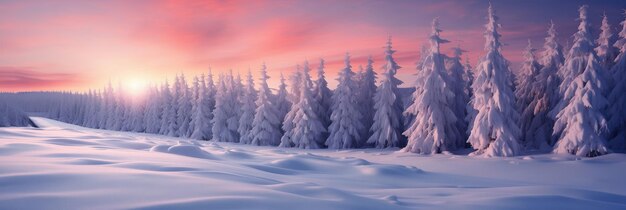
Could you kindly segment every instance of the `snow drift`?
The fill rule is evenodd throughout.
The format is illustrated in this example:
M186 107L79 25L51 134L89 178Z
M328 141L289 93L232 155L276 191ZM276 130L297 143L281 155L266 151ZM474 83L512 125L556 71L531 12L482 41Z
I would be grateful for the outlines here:
M531 156L487 159L463 156L436 155L430 156L376 149L338 151L330 150L309 150L243 145L235 143L199 141L148 134L141 134L90 129L42 118L32 118L41 128L19 127L0 129L0 209L282 209L286 208L309 209L559 209L626 209L626 183L622 181L626 162L626 154L614 154L588 159L567 155L544 154Z

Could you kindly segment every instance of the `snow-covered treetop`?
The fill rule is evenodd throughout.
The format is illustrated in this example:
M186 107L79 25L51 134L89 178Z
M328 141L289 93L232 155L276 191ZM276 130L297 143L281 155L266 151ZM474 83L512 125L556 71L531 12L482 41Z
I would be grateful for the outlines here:
M447 43L450 41L443 39L439 36L441 31L442 31L439 27L439 18L434 18L432 24L432 30L430 38L431 46L431 53L435 53L439 54L440 52L440 44Z
M578 31L574 35L574 42L570 49L568 56L585 56L586 59L587 54L593 50L594 45L593 40L591 34L591 26L588 20L587 13L588 5L584 5L579 8L579 17L580 23L578 27Z
M387 44L385 51L385 61L388 61L384 64L383 69L389 70L392 75L394 75L398 72L396 71L401 68L395 61L393 58L393 55L396 51L392 49L392 38L390 35L386 44ZM372 59L370 55L369 60L371 60Z
M459 61L463 53L467 52L468 51L461 49L463 48L459 48L461 47L459 46L452 48L453 52L453 58L459 59Z
M534 53L536 52L536 49L532 47L532 44L529 38L528 43L528 44L523 54L524 57L526 62L530 63L534 63L535 61L535 57Z
M541 62L542 66L550 66L556 64L562 64L564 61L563 49L561 45L557 41L557 33L555 28L555 24L551 21L548 31L548 35L545 39L543 55Z
M492 50L499 51L501 46L501 44L499 40L501 36L498 32L497 30L500 26L497 22L498 18L495 13L495 11L490 3L488 10L488 22L485 26L487 30L486 29L485 36L486 41L485 46L485 50L488 51Z
M619 51L623 53L626 52L626 18L619 24L622 25L622 29L618 34L618 35L620 39L613 45L617 48L621 50ZM624 14L626 17L626 11L625 9Z

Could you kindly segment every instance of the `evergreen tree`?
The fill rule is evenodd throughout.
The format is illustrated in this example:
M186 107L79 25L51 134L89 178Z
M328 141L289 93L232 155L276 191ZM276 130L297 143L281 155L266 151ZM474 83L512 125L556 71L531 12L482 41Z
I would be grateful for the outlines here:
M461 56L464 51L459 47L453 48L454 56L446 59L446 68L448 71L448 79L447 84L449 84L451 90L454 94L453 105L452 109L457 119L456 124L460 137L456 140L457 147L463 148L466 143L467 135L466 135L468 124L465 120L467 117L467 108L470 99L469 94L468 79L473 76L465 67L461 62Z
M294 147L306 149L314 149L321 148L324 141L323 135L326 131L315 110L315 107L320 105L314 100L311 89L312 83L309 73L310 69L307 61L302 68L301 81L299 100L297 104L292 105L291 111L288 113L288 119L291 114L293 121L293 128L286 133L281 140L280 146L285 147Z
M403 83L394 76L401 67L394 61L393 54L396 51L392 49L391 36L390 36L385 52L385 63L382 68L384 73L381 82L376 91L374 98L374 106L375 112L373 116L373 123L370 130L372 134L366 143L374 145L377 148L398 147L403 140L402 131L403 127L402 120L402 108L401 95L398 86Z
M610 73L614 79L614 86L608 96L609 103L609 107L607 111L607 115L609 118L608 123L610 142L610 144L613 150L622 152L626 151L626 75L626 19L621 22L622 28L621 32L617 35L621 38L615 43L615 47L619 48L620 52L615 61L616 61L615 65L611 69Z
M162 111L163 106L161 104L161 98L157 86L149 87L149 91L146 104L146 111L145 118L146 126L145 133L159 133L161 126L162 117L163 109Z
M450 42L439 37L440 33L438 18L434 18L432 25L432 32L430 38L431 48L429 54L424 61L421 70L418 74L418 79L415 84L424 86L413 94L414 102L408 107L406 111L417 117L404 133L408 138L408 144L402 151L426 154L439 153L456 149L461 135L457 127L457 119L454 112L454 94L451 89L451 85L447 76L444 63L444 56L439 52L440 44Z
M203 73L198 81L198 97L195 103L195 107L191 124L193 131L190 137L194 139L201 140L207 140L211 139L212 135L211 126L210 122L213 117L213 113L212 113L209 89L206 84L204 78L205 78Z
M534 110L529 110L528 107L532 104L534 105L537 92L535 92L535 87L533 83L536 81L541 67L535 58L534 52L537 50L532 47L530 40L529 39L528 45L524 52L524 57L525 59L519 72L520 76L517 77L517 87L515 91L517 108L521 115L520 120L520 127L522 134L519 141L529 147L538 147L544 145L533 145L535 140L531 133L528 132L535 116ZM532 136L526 136L530 134Z
M267 83L268 78L266 66L267 65L263 64L260 73L259 95L256 101L256 112L252 124L252 129L248 135L251 140L251 144L255 145L270 146L275 146L279 145L282 134L280 127L282 120L279 115L278 107L271 101L273 97L272 93Z
M534 78L528 78L533 80L530 85L531 89L529 93L532 96L529 104L523 108L521 113L522 125L522 136L523 142L527 148L536 149L546 149L548 145L552 145L551 136L554 124L554 120L548 115L549 111L554 108L559 98L558 89L560 82L557 72L563 63L563 57L562 48L558 43L556 39L557 33L552 22L548 31L548 35L545 40L543 55L541 62L542 67Z
M185 76L181 74L179 78L179 84L177 87L177 105L178 103L177 116L178 134L181 137L190 137L192 130L190 128L192 109L192 94L185 79Z
M587 64L582 73L575 78L565 92L565 97L570 98L569 102L558 114L554 129L562 131L554 148L554 153L563 154L571 154L581 156L592 157L609 153L606 144L606 140L603 135L603 130L606 129L606 121L601 112L607 105L607 99L602 95L601 88L601 81L598 77L602 68L594 54L589 54Z
M373 123L374 119L374 96L377 90L376 83L376 74L373 67L373 59L369 55L365 71L362 71L358 86L358 92L357 99L360 106L360 110L363 117L361 120L363 124L363 128L360 132L362 137L366 138L370 136L370 129Z
M330 149L339 149L356 148L361 146L366 142L364 142L360 132L364 127L362 123L362 116L360 112L357 97L355 90L356 85L354 81L354 74L352 71L350 63L350 57L346 52L345 63L345 67L339 72L338 85L332 97L333 103L331 117L331 123L329 127L329 136L325 143Z
M327 80L326 82L324 69L325 67L325 61L322 59L320 59L320 63L317 72L317 78L314 83L313 95L315 100L317 101L319 105L315 111L318 115L324 126L326 129L330 124L330 119L332 100L331 101L332 93L328 87Z
M289 97L289 100L292 104L289 111L285 116L282 125L283 135L281 138L281 142L279 146L284 147L291 147L295 146L295 141L293 138L294 135L293 130L295 126L295 122L294 121L299 108L294 106L299 103L301 93L302 85L302 74L301 70L300 65L296 65L296 71L290 76L291 90Z
M159 133L164 135L171 136L176 136L177 130L176 110L175 107L176 104L173 98L167 79L165 83L162 87L161 92L161 99L162 97L161 104L163 113L162 114L162 121L161 128Z
M584 71L589 64L587 63L590 54L596 56L593 47L594 45L591 36L591 27L588 22L587 11L588 5L584 5L579 8L579 17L580 23L578 27L578 31L574 34L574 41L568 53L563 65L558 72L561 79L561 83L559 87L559 91L560 99L553 109L550 114L554 118L556 123L553 127L553 133L552 135L555 140L560 138L566 126L558 124L560 122L567 122L563 120L558 120L557 114L561 112L570 102L574 95L565 93L572 84L574 79ZM599 70L597 77L602 92L606 94L606 87L607 83L604 77L604 70ZM600 65L598 68L602 68Z
M596 41L597 47L594 49L598 57L598 59L602 67L606 70L611 69L615 61L615 59L619 51L614 45L615 43L614 37L606 15L605 13L603 16L601 27L600 26L601 32L597 40Z
M244 90L244 94L241 100L242 105L241 110L241 116L239 122L238 131L240 135L240 143L247 144L251 144L252 142L253 136L250 135L250 131L252 130L256 107L255 101L257 100L257 94L254 88L254 81L250 69L248 72L246 85Z
M291 104L288 100L288 93L286 87L285 80L283 75L281 72L280 78L280 82L278 91L276 97L275 103L273 103L277 108L277 114L278 118L281 122L280 126L282 129L283 125L283 121L285 117L290 110L291 108ZM284 134L284 132L281 128L281 134Z
M231 72L229 75L220 75L216 95L216 106L213 112L214 117L212 121L213 123L212 131L214 140L222 142L239 142L239 134L237 131L239 124L239 117L237 113L240 106L238 106L237 92L233 90L235 82Z
M497 30L499 27L498 20L493 9L490 4L488 11L488 22L486 26L487 31L485 35L486 40L485 49L487 53L480 61L476 68L476 77L472 87L474 94L470 103L477 112L474 117L471 130L468 141L476 151L472 153L473 155L494 156L513 156L519 154L520 151L518 141L520 134L520 130L516 122L519 117L519 115L515 108L515 100L512 85L509 78L511 75L507 61L500 52L501 46L500 40L500 35Z

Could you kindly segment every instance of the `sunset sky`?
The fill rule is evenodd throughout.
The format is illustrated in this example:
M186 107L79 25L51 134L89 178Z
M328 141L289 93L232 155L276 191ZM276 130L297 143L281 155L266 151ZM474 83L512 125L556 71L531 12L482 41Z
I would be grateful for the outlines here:
M147 0L114 1L56 0L52 1L0 0L0 91L68 90L79 91L102 87L109 79L125 83L131 81L146 81L161 82L180 73L190 76L207 72L209 65L215 73L231 70L245 74L250 67L255 74L262 62L266 62L274 85L280 72L287 74L306 59L316 68L319 58L327 59L327 76L331 86L335 86L336 72L342 67L344 52L351 52L354 70L370 55L374 56L376 69L382 65L383 49L387 36L393 36L394 47L397 51L396 58L401 66L400 78L411 84L420 46L425 42L433 18L440 17L442 36L452 42L443 46L443 52L450 54L450 48L458 45L469 51L470 62L474 65L483 51L483 34L488 1L479 0L447 1L401 0L347 0L335 1L317 0L285 1L281 0L215 1L204 0L192 1L175 0L169 1ZM550 19L555 22L563 44L570 40L577 27L577 7L588 3L593 27L598 29L603 11L608 15L615 34L620 31L619 24L623 19L622 9L626 9L626 1L610 0L579 1L573 0L491 0L502 23L502 41L506 44L503 49L506 58L513 62L512 69L516 68L528 39L532 40L536 48L541 48Z

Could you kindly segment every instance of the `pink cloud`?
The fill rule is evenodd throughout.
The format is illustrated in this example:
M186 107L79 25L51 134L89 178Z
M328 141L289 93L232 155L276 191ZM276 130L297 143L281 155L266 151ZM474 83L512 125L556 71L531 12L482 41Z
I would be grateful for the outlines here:
M33 70L33 68L27 67L22 67L0 66L0 89L3 91L14 91L37 90L61 90L69 85L74 85L83 83L82 79L77 74L63 73L52 73Z

